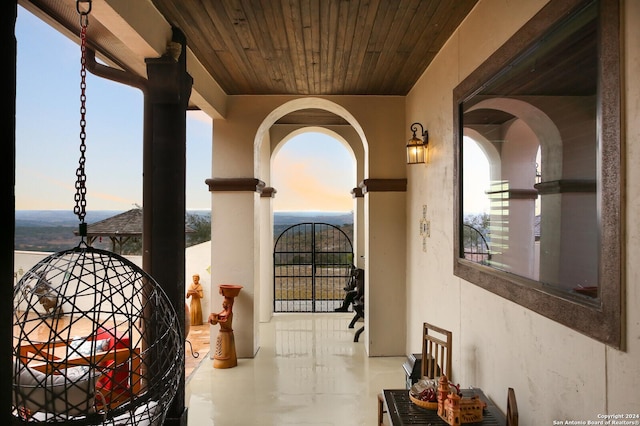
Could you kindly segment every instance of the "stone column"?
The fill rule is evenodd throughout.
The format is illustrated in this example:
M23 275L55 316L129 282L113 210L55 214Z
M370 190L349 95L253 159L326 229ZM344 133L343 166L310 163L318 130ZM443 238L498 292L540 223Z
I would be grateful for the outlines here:
M354 209L354 215L353 219L354 223L353 240L354 254L354 258L353 262L355 266L364 269L365 262L364 253L365 228L364 223L364 195L360 186L352 189L351 194L352 194Z
M365 337L369 356L405 356L406 306L406 194L407 179L366 179L360 184L365 200L365 227L369 231L365 238Z
M212 195L211 284L213 288L220 284L237 284L243 286L242 296L234 302L234 330L237 358L254 358L259 346L259 324L260 276L260 255L259 251L260 223L258 219L260 208L260 195L265 186L264 182L254 178L213 178L205 180ZM222 296L212 293L211 306L221 306ZM211 332L211 347L215 347L215 330Z
M181 32L174 30L173 39L163 57L146 59L148 78L147 106L150 110L151 144L145 149L144 168L143 222L150 233L143 235L143 250L148 254L145 268L166 292L184 326L185 262L185 226L186 122L186 112L193 82L186 69L186 40ZM180 386L167 415L165 425L187 425L187 410L185 406L184 356L182 362L183 368Z
M274 277L273 254L274 241L273 200L277 192L275 188L271 187L266 187L261 191L260 202L260 241L259 239L261 257L260 262L260 289L259 312L259 322L269 322L273 314L274 286Z

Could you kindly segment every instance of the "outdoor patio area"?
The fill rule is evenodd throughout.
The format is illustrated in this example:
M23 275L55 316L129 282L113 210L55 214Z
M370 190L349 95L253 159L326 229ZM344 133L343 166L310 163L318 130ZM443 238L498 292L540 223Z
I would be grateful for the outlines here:
M274 425L374 425L377 421L377 396L383 388L404 388L405 377L402 367L404 357L367 357L362 342L352 342L355 330L347 327L354 313L292 314L275 314L269 323L260 323L260 348L254 359L239 358L237 367L225 369L214 369L212 360L204 355L197 368L188 378L186 389L186 404L188 408L188 424L193 426Z

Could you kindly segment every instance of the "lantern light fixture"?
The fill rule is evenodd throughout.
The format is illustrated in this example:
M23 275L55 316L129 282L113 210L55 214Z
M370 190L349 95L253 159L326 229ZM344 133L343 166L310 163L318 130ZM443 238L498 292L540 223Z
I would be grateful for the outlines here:
M411 125L410 129L413 133L413 135L406 146L407 154L407 164L414 164L425 163L429 139L428 132L420 123L416 122ZM421 138L417 137L416 133L418 130L419 125Z

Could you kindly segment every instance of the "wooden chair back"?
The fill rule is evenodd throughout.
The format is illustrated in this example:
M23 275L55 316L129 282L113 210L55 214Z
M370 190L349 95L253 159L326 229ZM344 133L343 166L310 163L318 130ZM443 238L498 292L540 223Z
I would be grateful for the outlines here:
M444 374L451 380L452 352L451 353L452 341L452 332L425 322L423 325L423 340L421 370L421 376L433 379Z
M518 411L516 398L514 388L508 388L507 412L506 415L506 426L518 426Z

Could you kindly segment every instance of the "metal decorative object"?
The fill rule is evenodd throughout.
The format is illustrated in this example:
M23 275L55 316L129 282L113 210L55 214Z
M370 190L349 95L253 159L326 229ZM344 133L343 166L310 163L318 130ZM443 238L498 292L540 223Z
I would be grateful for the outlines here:
M43 259L23 275L13 289L13 361L12 404L14 424L53 423L88 425L161 425L180 385L184 364L184 339L175 309L167 295L154 279L131 261L117 254L88 246L86 242L87 226L84 220L86 212L86 176L85 172L86 130L85 62L88 15L91 10L91 0L77 0L76 4L81 24L81 61L80 156L77 176L74 213L79 217L80 244L72 249L55 253Z
M72 422L76 424L141 424L161 424L178 387L184 355L184 347L177 315L164 291L151 277L130 261L114 253L85 246L52 254L27 271L14 289L13 340L14 370L12 388L14 416L24 422ZM56 298L61 315L48 312L41 302L42 295L38 288L47 285L48 295Z

